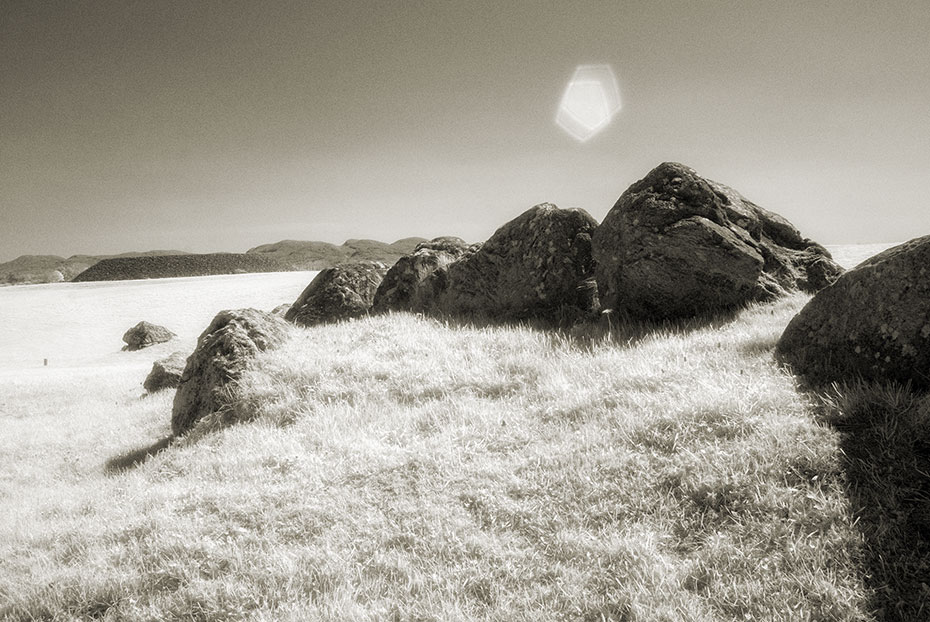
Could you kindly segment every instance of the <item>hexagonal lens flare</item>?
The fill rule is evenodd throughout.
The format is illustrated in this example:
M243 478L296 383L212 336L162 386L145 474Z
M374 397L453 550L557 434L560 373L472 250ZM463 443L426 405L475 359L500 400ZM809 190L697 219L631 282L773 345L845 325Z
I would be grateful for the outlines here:
M584 142L598 133L608 125L621 107L619 90L615 76L609 65L580 65L576 69L564 92L555 121L560 127L579 141Z

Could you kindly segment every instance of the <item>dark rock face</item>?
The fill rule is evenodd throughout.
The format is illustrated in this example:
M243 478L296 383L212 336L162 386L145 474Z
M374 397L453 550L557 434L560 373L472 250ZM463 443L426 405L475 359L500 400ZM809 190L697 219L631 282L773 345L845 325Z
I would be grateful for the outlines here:
M483 245L471 247L448 267L445 286L439 295L439 307L442 312L458 315L485 317L495 319L521 319L534 318L553 320L568 313L577 317L594 312L598 303L591 299L591 286L585 283L592 278L594 267L591 252L591 236L598 224L586 211L579 209L561 209L545 202L530 209L498 229Z
M198 420L221 409L229 403L228 384L238 380L249 361L258 353L278 346L286 340L287 326L282 319L256 309L221 310L199 338L195 351L188 359L174 399L172 417L172 430L175 435L183 434L191 429Z
M820 291L788 325L776 347L776 356L813 384L818 385L860 377L876 381L911 382L917 389L930 389L930 235L887 250L862 263L842 276L831 286Z
M716 312L751 301L768 300L798 289L814 292L834 281L843 272L823 247L803 237L787 220L750 202L733 189L698 176L692 169L676 163L663 163L624 192L593 235L593 256L597 263L596 278L603 308L619 309L639 318L668 319Z
M402 257L389 269L375 294L372 306L372 312L405 311L422 312L430 310L434 305L438 295L445 288L448 265L463 255L469 247L464 241L456 237L440 237L419 244L412 253Z
M175 352L165 358L161 359L154 362L152 369L143 384L145 390L151 393L164 389L175 388L179 385L181 376L187 363L186 356L181 352Z
M124 350L135 351L160 343L167 342L176 336L173 332L162 326L156 325L145 321L141 321L123 335L123 341L128 345L124 346Z
M372 305L375 294L387 271L383 264L376 262L357 262L359 263L344 264L322 270L305 289L284 316L286 320L304 326L337 321L361 316L368 313Z

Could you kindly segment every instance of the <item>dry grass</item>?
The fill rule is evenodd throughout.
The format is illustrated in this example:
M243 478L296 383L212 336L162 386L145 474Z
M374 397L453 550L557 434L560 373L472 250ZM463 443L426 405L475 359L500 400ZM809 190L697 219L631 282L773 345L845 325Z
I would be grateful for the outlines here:
M185 439L168 444L171 393L141 396L148 360L94 346L89 352L67 332L68 305L44 305L38 323L71 354L69 369L17 369L29 344L25 305L4 306L12 348L0 362L0 620L620 620L625 622L688 620L924 620L930 610L930 401L902 388L857 385L837 387L829 395L805 394L772 360L773 343L806 299L799 296L713 322L681 325L590 327L563 334L523 327L462 326L401 314L305 330L295 328L288 346L260 357L241 383L235 410L205 423ZM238 286L246 276L213 283L211 301L271 308L304 284L258 283L249 292ZM172 303L182 322L213 311L198 308L207 284L194 279L161 301L165 283L138 284L166 315ZM115 308L100 330L117 342L141 296L115 289L100 292ZM25 293L48 302L85 294L8 288L6 303ZM89 322L101 304L89 293L69 309Z
M802 393L772 361L771 350L783 327L806 299L798 296L773 306L757 306L726 322L646 331L639 327L615 327L609 340L595 331L569 336L517 327L457 327L414 316L398 315L295 331L286 347L262 357L242 382L235 426L218 420L127 470L107 474L106 462L168 434L168 398L140 399L118 378L72 386L20 387L0 398L13 434L4 445L2 494L9 513L1 523L0 616L23 619L494 620L871 620L879 602L869 581L872 543L850 499L844 430L822 423L824 405ZM50 395L67 395L84 407L64 414ZM902 612L923 606L918 596Z

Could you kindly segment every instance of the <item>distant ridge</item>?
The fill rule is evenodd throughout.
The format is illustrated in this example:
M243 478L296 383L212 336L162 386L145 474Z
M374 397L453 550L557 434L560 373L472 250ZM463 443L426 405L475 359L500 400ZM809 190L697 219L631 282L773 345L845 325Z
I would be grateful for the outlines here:
M295 269L308 270L318 270L343 263L359 261L380 261L390 266L403 255L411 253L417 245L426 239L418 237L407 237L389 244L369 239L348 239L341 246L323 242L284 240L275 243L258 246L248 250L246 254L257 254L274 258L292 264Z
M295 270L290 265L270 257L244 254L216 253L214 254L197 254L119 257L103 259L71 279L76 282L126 280L181 277L218 275L244 273L278 272Z
M176 255L189 254L183 251L169 250L154 250L141 252L130 252L113 255L74 255L68 258L52 255L24 255L10 261L0 264L0 285L29 284L69 281L102 259L128 257Z
M163 278L169 276L192 276L229 273L304 270L318 270L343 263L367 260L380 262L391 265L403 255L408 254L426 238L408 237L389 243L366 239L348 239L341 245L312 241L285 240L252 248L245 253L227 253L197 254L173 250L156 250L141 252L129 252L113 255L74 255L68 258L51 255L24 255L8 262L0 263L0 285L31 284L78 280L112 280L116 278ZM205 258L154 262L119 262L106 264L98 270L82 275L87 270L103 260L168 256L177 257L187 256ZM133 276L109 277L110 274Z

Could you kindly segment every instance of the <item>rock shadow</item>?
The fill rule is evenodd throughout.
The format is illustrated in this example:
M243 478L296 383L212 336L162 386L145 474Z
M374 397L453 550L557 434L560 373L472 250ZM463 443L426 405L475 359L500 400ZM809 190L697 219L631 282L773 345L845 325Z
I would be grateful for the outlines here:
M824 420L841 434L841 467L845 474L850 511L862 538L861 571L868 594L867 607L878 620L925 620L930 610L930 394L917 392L906 386L859 382L840 385L814 392L808 387L809 392L821 402Z
M594 317L583 317L571 311L564 314L556 314L547 318L533 317L522 319L500 318L484 315L469 315L426 313L421 315L434 319L454 328L476 329L508 327L522 329L545 334L556 340L565 341L581 349L589 350L595 346L606 342L619 347L629 347L654 334L681 334L709 328L722 328L737 319L746 309L748 305L682 319L666 320L654 320L642 319L615 312L602 313Z
M175 436L167 436L156 441L150 445L136 448L119 454L108 459L105 464L104 469L107 474L115 474L131 470L143 462L151 456L153 456L170 446L175 439Z

